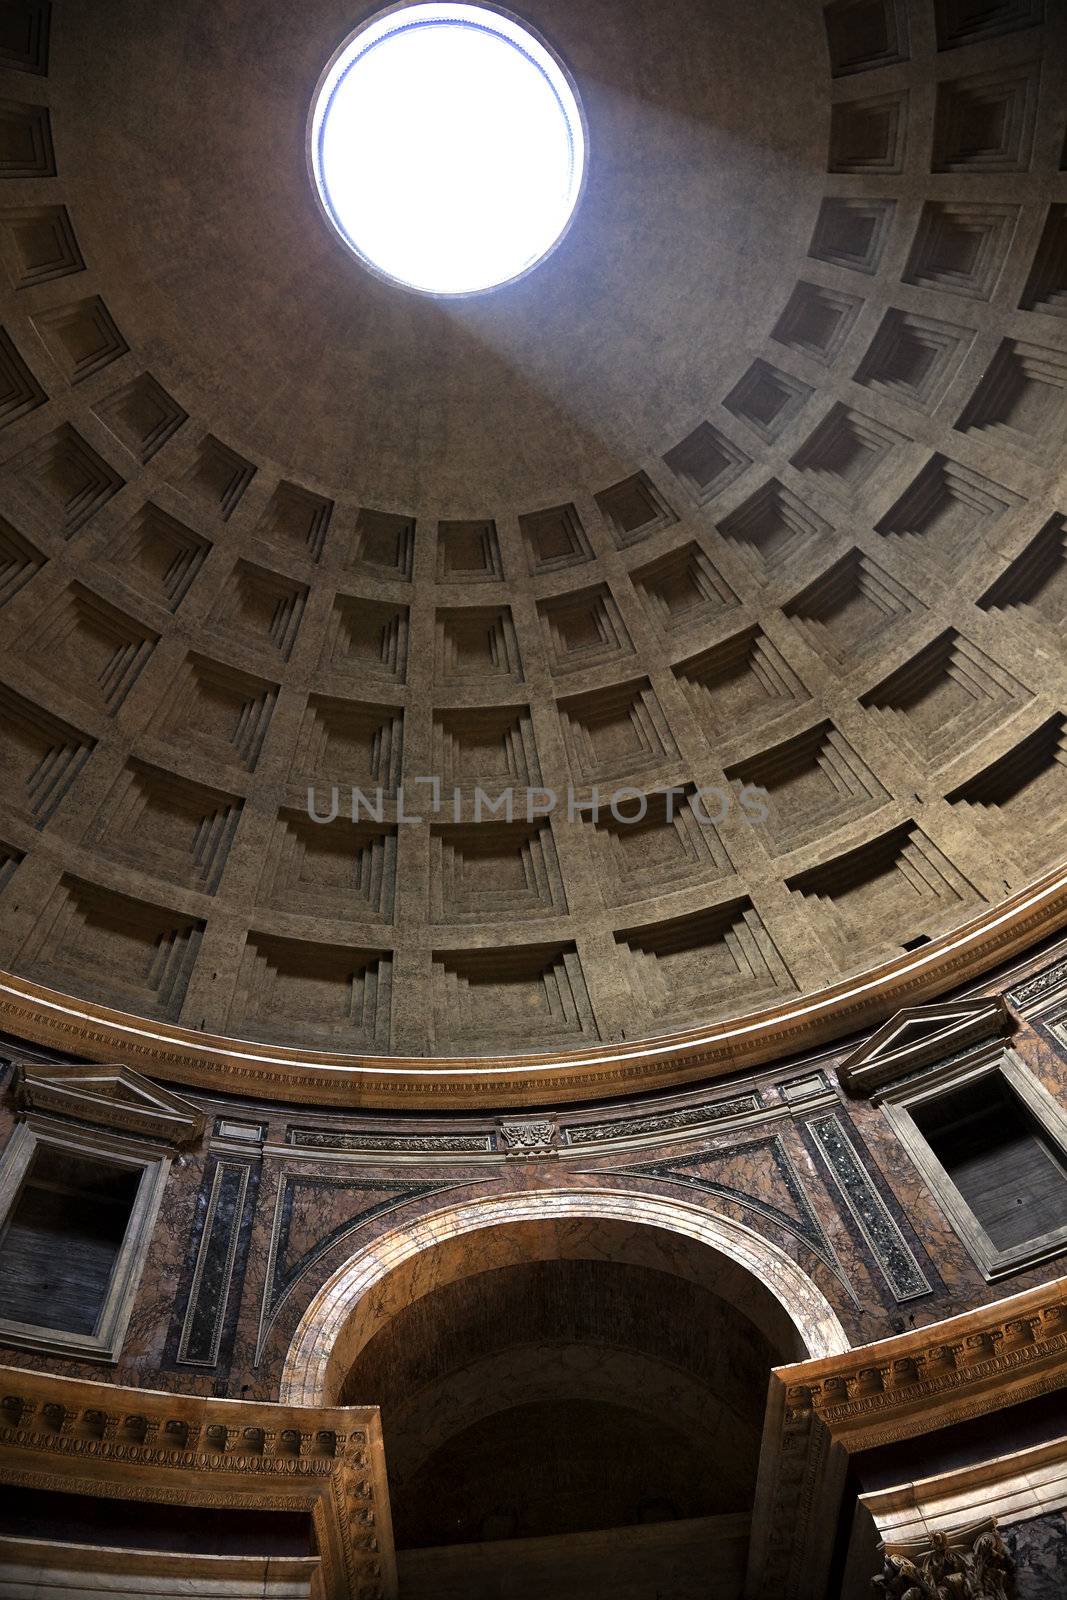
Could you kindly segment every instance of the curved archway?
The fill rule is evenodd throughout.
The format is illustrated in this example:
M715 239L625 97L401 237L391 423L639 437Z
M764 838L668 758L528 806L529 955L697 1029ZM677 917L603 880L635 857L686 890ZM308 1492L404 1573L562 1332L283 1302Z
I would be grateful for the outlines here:
M618 1259L633 1259L655 1243L667 1270L679 1271L678 1243L709 1251L715 1259L717 1290L736 1305L779 1347L792 1345L799 1358L829 1356L849 1349L849 1340L832 1306L809 1276L780 1249L743 1224L682 1200L617 1189L560 1189L490 1197L441 1208L387 1232L356 1253L327 1280L306 1309L289 1344L279 1398L286 1404L319 1405L334 1403L356 1355L398 1308L446 1282L495 1266L560 1255L560 1224L607 1224L623 1230ZM476 1257L465 1243L473 1233L483 1235ZM572 1241L568 1252L580 1254L581 1241ZM604 1249L602 1237L591 1251L596 1256Z

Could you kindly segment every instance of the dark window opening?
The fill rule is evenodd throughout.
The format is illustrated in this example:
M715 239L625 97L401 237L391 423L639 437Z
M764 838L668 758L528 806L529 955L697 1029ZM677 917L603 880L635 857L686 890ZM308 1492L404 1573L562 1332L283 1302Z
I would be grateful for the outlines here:
M300 1512L155 1504L7 1486L0 1501L0 1537L14 1537L129 1550L183 1551L213 1555L300 1557L315 1553L310 1516Z
M0 1280L3 1284L3 1316L8 1320L89 1336L94 1332L103 1309L141 1178L142 1172L44 1144L35 1151L0 1239Z
M998 1251L1014 1248L1067 1226L1067 1169L1061 1151L999 1073L991 1073L911 1110L915 1123Z

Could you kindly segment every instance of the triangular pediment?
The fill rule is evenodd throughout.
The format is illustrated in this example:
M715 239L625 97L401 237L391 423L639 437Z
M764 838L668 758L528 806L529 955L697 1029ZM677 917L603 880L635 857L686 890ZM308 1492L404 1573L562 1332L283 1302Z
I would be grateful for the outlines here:
M896 1013L861 1046L838 1065L838 1075L844 1086L855 1093L870 1094L873 1090L966 1049L1010 1033L1013 1020L1001 996L988 996L906 1008Z
M177 1148L188 1145L200 1138L204 1128L204 1115L190 1102L122 1064L63 1064L24 1062L17 1065L16 1096L19 1109L70 1118L119 1132L144 1136Z

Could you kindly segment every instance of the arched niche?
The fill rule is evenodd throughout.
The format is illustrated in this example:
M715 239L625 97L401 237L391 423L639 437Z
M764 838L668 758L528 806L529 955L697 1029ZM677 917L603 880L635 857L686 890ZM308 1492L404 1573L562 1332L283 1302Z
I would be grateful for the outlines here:
M847 1351L850 1343L832 1307L813 1280L781 1250L743 1224L684 1201L621 1190L561 1189L489 1197L436 1210L380 1236L341 1265L314 1296L293 1335L283 1371L279 1398L286 1404L331 1405L341 1398L346 1377L364 1346L404 1308L440 1286L499 1267L539 1260L566 1259L610 1260L664 1271L705 1286L751 1321L783 1361L826 1356Z

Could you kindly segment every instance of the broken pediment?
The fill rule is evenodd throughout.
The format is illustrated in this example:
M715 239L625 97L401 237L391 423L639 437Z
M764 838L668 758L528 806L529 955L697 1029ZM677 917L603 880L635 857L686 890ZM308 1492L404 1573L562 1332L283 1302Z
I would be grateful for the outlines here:
M967 1049L1009 1034L1014 1024L1003 998L998 995L904 1008L895 1014L860 1047L841 1062L837 1070L842 1085L852 1093L865 1096L928 1065L939 1062Z
M122 1064L72 1064L21 1062L16 1065L16 1101L20 1110L65 1117L128 1134L139 1135L178 1148L194 1143L204 1134L204 1116L195 1105Z

